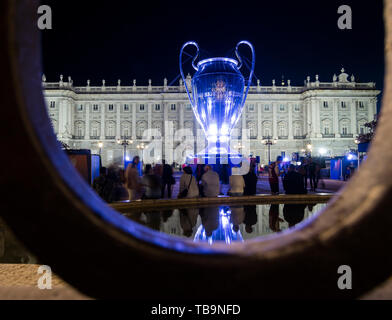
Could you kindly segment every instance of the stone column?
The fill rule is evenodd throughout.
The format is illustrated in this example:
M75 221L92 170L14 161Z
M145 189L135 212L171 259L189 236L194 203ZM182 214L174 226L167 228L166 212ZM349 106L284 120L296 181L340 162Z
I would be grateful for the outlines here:
M116 139L122 138L121 137L121 103L117 103L119 104L116 104Z
M338 100L334 100L333 103L333 124L335 136L337 138L341 137L340 136L339 127L339 113L338 108L339 104Z
M273 119L272 124L273 128L273 139L277 139L278 138L277 127L277 108L278 106L276 102L272 103L273 115Z
M164 119L164 123L163 125L164 129L163 130L165 135L166 133L166 128L168 127L169 115L169 103L167 102L163 102L163 107Z
M179 112L179 127L180 129L184 129L184 112L185 104L181 103L178 104Z
M67 113L68 133L68 137L66 137L71 139L74 132L74 120L73 122L74 116L74 112L75 106L73 100L69 100L68 102Z
M59 110L58 129L58 136L62 139L65 134L66 130L67 118L67 104L66 100L60 100L59 103Z
M316 102L314 98L311 98L310 103L311 112L312 132L312 136L313 138L317 137L317 113L316 106L317 108Z
M105 140L105 119L106 105L103 103L101 106L101 133L100 138L101 140Z
M87 104L86 105L86 113L85 130L85 140L89 140L90 138L90 108L93 106L89 103Z
M374 120L374 116L376 113L375 109L376 111L377 99L375 98L373 99L371 99L368 103L367 101L368 113L368 121L370 122Z
M263 135L262 130L262 104L260 103L257 104L258 118L257 124L258 136L258 140L262 140Z
M288 138L289 140L293 140L294 139L293 132L293 105L292 103L288 103L288 110L289 114L288 125Z
M137 124L136 120L137 116L137 105L138 104L134 103L132 105L132 139L135 140L136 140L136 128Z
M351 120L351 133L355 136L357 133L357 116L355 103L353 102L354 101L350 102Z
M321 101L316 100L315 103L315 135L317 138L321 138L320 121L320 115Z
M147 105L148 111L148 129L151 129L152 127L152 111L153 105L152 103L148 103Z
M307 111L308 113L307 107L307 103L304 101L302 104L302 108L301 108L303 116L303 132L302 132L304 136L307 135L308 135L308 116Z

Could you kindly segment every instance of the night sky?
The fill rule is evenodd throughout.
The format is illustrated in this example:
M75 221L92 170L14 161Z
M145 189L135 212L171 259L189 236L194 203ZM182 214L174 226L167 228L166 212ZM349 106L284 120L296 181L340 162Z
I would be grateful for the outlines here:
M320 81L331 81L334 73L338 74L343 66L349 74L354 74L359 82L376 82L379 89L383 89L384 61L384 30L381 0L371 1L340 1L328 0L306 1L157 1L101 1L43 0L42 4L51 5L53 12L53 30L43 31L43 60L45 73L49 81L58 81L59 75L72 76L76 85L85 85L88 78L95 85L101 85L103 78L108 86L117 84L117 80L121 79L123 85L131 85L133 79L137 79L139 85L147 85L150 77L155 85L162 85L166 76L171 83L179 74L178 55L183 42L196 39L202 50L202 58L217 56L232 56L237 42L246 39L254 44L257 56L256 75L263 85L271 85L274 78L279 84L283 76L292 80L292 85L302 85L309 74L313 82L316 74L320 74ZM337 28L338 7L344 4L350 5L353 11L353 30L341 30ZM245 47L243 53L250 56Z

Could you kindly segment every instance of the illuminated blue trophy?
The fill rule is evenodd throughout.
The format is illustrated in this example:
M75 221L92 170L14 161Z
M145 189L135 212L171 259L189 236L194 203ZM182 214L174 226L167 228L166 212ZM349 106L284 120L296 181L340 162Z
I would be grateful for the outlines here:
M199 55L199 45L195 42L189 42L185 43L181 50L180 57L180 70L188 96L192 105L195 116L205 133L208 143L207 154L210 155L230 157L230 138L233 130L241 116L243 109L252 81L255 65L255 54L254 49L251 43L247 41L242 41L237 44L235 52L239 62L233 59L218 57L220 58L212 58L201 61L196 66L195 63ZM192 80L192 93L190 93L183 71L183 62L182 60L184 49L191 45L197 47L197 53L193 60L192 65L196 72ZM242 60L238 52L239 47L244 44L248 45L252 52L252 65L247 88L245 92L245 79L240 70L242 66Z

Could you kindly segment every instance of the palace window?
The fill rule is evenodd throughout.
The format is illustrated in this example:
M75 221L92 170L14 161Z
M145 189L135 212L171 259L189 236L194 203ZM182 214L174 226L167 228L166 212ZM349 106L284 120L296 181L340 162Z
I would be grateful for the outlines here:
M294 135L297 137L301 137L303 135L302 132L302 126L299 122L295 122L297 123L294 123Z
M282 105L281 103L280 107L280 111L283 112L285 111L285 105Z
M250 104L248 107L248 109L250 112L254 112L255 108L254 104Z
M161 109L161 108L160 104L155 104L155 111L160 111Z
M270 110L270 105L265 105L264 107L264 111L267 112L271 111Z
M346 109L347 107L347 106L346 102L342 101L341 103L341 107L342 109Z
M171 104L171 111L176 111L176 104Z
M323 107L326 109L328 109L329 105L327 101L324 101L323 103Z
M329 127L325 127L324 129L324 133L325 135L329 135L330 133L330 128Z
M93 107L93 111L99 111L99 106L96 104L94 104Z
M55 101L51 101L50 104L50 108L53 108L51 109L55 108L56 104Z
M343 127L342 130L342 134L344 135L348 135L348 128L347 127Z
M114 109L114 105L113 104L109 104L109 109L108 107L109 111L113 111Z
M187 104L186 106L186 110L189 111L193 110L192 109L192 105L191 104Z
M297 103L294 108L295 111L298 112L300 111L300 107Z
M357 109L364 109L364 102L362 101L357 101L356 103Z
M139 109L141 111L145 111L145 105L144 104L140 104Z
M83 111L83 105L78 105L77 110L79 111Z
M126 104L124 106L124 111L129 111L129 106L130 105Z

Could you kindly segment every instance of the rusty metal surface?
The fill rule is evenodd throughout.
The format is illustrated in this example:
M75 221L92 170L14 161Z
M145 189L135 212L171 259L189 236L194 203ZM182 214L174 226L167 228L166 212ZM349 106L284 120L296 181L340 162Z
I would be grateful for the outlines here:
M338 198L333 200L323 213L297 230L227 247L217 245L213 247L178 240L148 229L124 218L102 202L76 174L65 155L59 150L47 116L42 95L39 33L35 26L38 0L2 0L0 4L0 56L2 113L5 120L0 129L0 144L6 155L1 157L2 172L0 180L3 189L0 213L16 234L39 259L53 268L64 280L91 297L166 298L225 298L320 298L324 297L343 298L358 297L389 277L392 269L392 256L387 253L392 242L391 186L392 166L383 165L392 161L392 141L388 139L392 125L391 86L392 82L391 57L392 0L386 0L387 35L386 44L388 61L383 110L378 131L367 162ZM354 271L353 291L340 291L337 287L337 268L343 264L350 265Z

